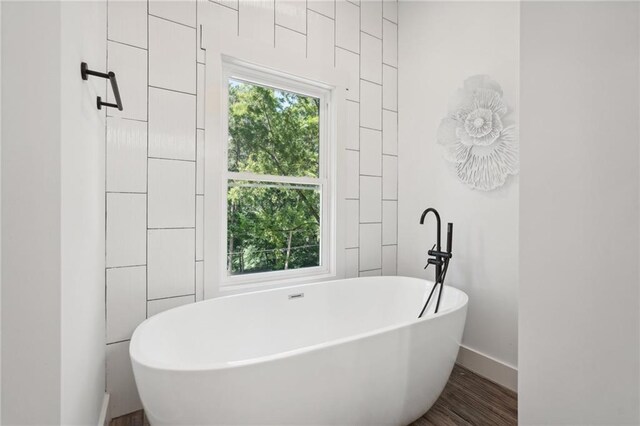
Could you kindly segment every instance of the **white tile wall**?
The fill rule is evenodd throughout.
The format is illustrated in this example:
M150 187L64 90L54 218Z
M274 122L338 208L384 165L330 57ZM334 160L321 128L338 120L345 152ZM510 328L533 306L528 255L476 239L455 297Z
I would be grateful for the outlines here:
M142 265L146 263L146 194L108 193L106 199L106 267L112 267Z
M143 48L147 48L147 2L143 1L109 1L108 6L108 39Z
M383 108L388 110L397 111L397 69L386 65L383 65Z
M358 277L359 271L359 264L358 266L359 258L359 248L353 248L351 249L346 249L345 254L345 272L346 278L351 278Z
M377 130L373 130L365 128L361 128L360 135L360 173L363 175L382 176L382 132Z
M148 202L148 228L174 228L195 227L195 162L170 160L149 159Z
M110 414L115 417L141 409L141 404L133 375L131 363L129 355L129 341L107 345L106 350L106 392L110 394Z
M360 106L358 102L347 102L347 126L346 137L347 139L345 143L346 148L349 149L358 150L360 146L359 137L359 133L360 129L359 124L359 112Z
M146 267L141 265L136 267L126 267L107 269L106 274L106 337L107 343L112 343L130 339L134 330L146 317Z
M397 201L382 201L383 196L393 196L396 169L386 155L384 168L382 154L397 155L397 69L397 24L397 1L326 0L309 2L293 0L206 0L169 3L153 0L148 9L146 1L108 1L108 39L122 45L110 48L110 65L117 66L119 80L132 88L122 92L125 109L121 118L109 118L107 122L107 336L107 387L112 399L111 413L115 417L141 408L131 373L127 350L130 331L141 320L143 311L150 315L172 306L204 299L204 266L202 248L204 185L204 84L206 52L198 45L200 25L218 37L248 37L259 43L285 50L301 58L335 64L346 72L348 79L346 162L347 229L345 259L347 277L378 275L395 271L394 251L397 238ZM163 164L171 171L160 177ZM147 295L141 298L143 281ZM366 41L363 49L360 44L361 36ZM132 59L118 60L119 56Z
M149 85L194 94L196 90L196 29L163 19L149 16Z
M148 296L149 300L187 295L195 293L195 229L161 229L161 230L148 230Z
M106 154L106 189L110 192L146 192L147 180L147 126L146 122L113 118L107 118Z
M359 250L360 254L359 263L359 271L366 271L381 268L381 224L378 223L374 224L360 224L360 245Z
M346 233L345 246L348 248L358 247L359 233L359 200L346 200Z
M382 193L381 189L382 179L379 177L364 176L360 175L360 222L362 223L381 222L382 207L381 200Z
M384 155L383 158L383 199L388 200L397 200L397 157Z
M398 129L397 124L398 120L398 116L397 112L383 110L383 154L398 155L397 144L397 135Z
M277 25L275 28L275 46L278 48L289 52L296 57L301 59L306 57L306 36L303 34L287 28Z
M397 0L383 0L383 17L388 20L392 22L396 23L398 22L397 15Z
M382 84L382 40L362 32L361 35L361 78L375 83Z
M381 130L382 114L382 86L361 79L361 86L360 93L361 97L360 110L360 126Z
M397 246L393 245L388 246L382 246L382 275L396 275Z
M348 82L347 99L357 102L359 101L359 87L360 65L359 61L360 59L358 54L352 52L336 46L336 67L347 70L348 74ZM358 120L356 119L356 124Z
M163 0L149 0L149 14L189 26L195 27L196 23L196 4L195 0L177 0L173 1Z
M393 245L397 243L397 201L387 201L383 201L382 225L383 233L382 240L382 244L387 245Z
M345 198L355 199L359 198L359 151L346 151L346 162L347 166L346 179L347 180L346 185Z
M383 61L384 63L392 66L397 67L397 24L391 22L387 20L383 20Z
M360 53L360 11L358 6L346 1L337 1L336 8L336 46L349 50L355 53Z
M133 48L130 46L114 42L108 42L108 65L109 71L113 71L116 75L121 95L123 106L127 106L121 111L114 108L108 108L106 113L110 116L127 118L139 120L147 120L147 104L146 100L147 82L147 54L146 50ZM107 90L107 102L115 103L111 89Z
M285 27L303 34L306 34L306 2L297 0L275 0L275 24Z
M152 317L152 316L164 311L180 306L195 302L195 295L189 295L187 296L175 297L163 299L154 300L150 300L148 303L148 317Z
M335 19L335 0L307 0L307 6L309 10L313 10L330 18Z
M196 96L152 87L149 90L149 157L189 160L196 160L196 130L194 125L196 121Z
M334 38L334 20L316 12L309 10L307 20L308 24L307 33L307 57L312 60L326 64L334 64L334 51L335 47Z
M360 3L361 13L361 29L362 31L379 38L382 38L382 4L381 0L365 0Z
M274 0L243 0L239 2L239 35L260 44L264 44L274 46Z

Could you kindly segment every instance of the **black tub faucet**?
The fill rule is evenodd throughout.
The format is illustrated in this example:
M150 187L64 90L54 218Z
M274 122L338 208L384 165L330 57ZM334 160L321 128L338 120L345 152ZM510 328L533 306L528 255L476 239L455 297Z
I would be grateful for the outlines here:
M435 282L430 294L419 316L421 317L426 309L438 285L440 285L440 289L434 313L438 311L441 298L444 281L448 268L449 262L452 257L452 244L453 224L448 222L447 237L447 247L446 251L442 251L441 246L441 223L440 216L436 209L432 208L428 208L421 213L420 224L423 225L426 215L431 212L436 216L437 236L436 243L428 253L427 263L424 268L425 269L430 265L435 265Z

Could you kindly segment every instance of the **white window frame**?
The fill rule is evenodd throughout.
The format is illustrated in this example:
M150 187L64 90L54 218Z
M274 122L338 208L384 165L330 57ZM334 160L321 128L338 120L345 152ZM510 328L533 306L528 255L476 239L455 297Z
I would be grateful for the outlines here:
M336 70L332 64L321 63L298 57L285 50L258 44L252 40L235 37L221 36L219 26L204 27L203 31L203 44L206 48L205 87L204 202L204 299L233 294L341 278L345 276L344 251L346 213L344 200L346 171L345 166L346 100L348 73L343 70ZM226 263L227 249L226 244L227 196L226 187L228 180L227 156L225 150L228 130L227 113L228 70L236 68L256 74L266 73L271 81L279 82L278 88L304 94L311 87L311 95L323 94L329 103L324 121L325 155L320 155L321 161L320 170L326 173L323 195L328 199L322 214L323 221L321 242L326 250L321 250L321 267L306 268L241 275L227 277ZM306 178L296 178L305 183L317 182L305 182Z
M220 260L225 271L220 282L221 287L225 287L287 279L302 278L328 274L330 272L331 238L335 220L330 213L331 202L333 198L333 182L332 163L330 153L330 131L332 111L331 89L325 85L304 81L298 78L287 77L253 66L241 63L227 57L223 61L223 78L226 83L222 95L224 106L222 113L222 122L226 124L222 128L223 158L223 169L220 190L225 195L220 206L222 223L221 252L227 253L228 245L227 235L228 229L227 200L228 184L229 180L281 183L288 184L314 185L320 189L320 266L233 275L227 274L227 255ZM228 170L228 143L229 139L228 128L228 83L231 79L320 99L319 118L319 178L256 174L247 172L232 172Z

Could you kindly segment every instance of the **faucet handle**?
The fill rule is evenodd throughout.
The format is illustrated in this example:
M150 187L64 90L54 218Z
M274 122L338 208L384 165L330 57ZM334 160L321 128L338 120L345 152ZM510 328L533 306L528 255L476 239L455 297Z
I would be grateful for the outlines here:
M427 263L423 269L426 270L431 263L428 260ZM431 249L432 250L428 250L431 251L435 248L436 244L434 244Z

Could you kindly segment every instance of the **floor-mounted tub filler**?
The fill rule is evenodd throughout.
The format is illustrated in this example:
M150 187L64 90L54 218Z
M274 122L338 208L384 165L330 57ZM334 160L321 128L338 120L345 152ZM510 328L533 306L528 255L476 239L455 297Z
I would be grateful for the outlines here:
M444 289L439 312L434 315L432 303L422 318L417 317L433 285L430 281L404 277L372 277L325 282L212 299L166 311L147 320L137 328L131 340L130 351L136 381L145 411L152 425L407 425L427 411L436 400L446 384L456 359L465 323L468 299L465 293L449 286Z

